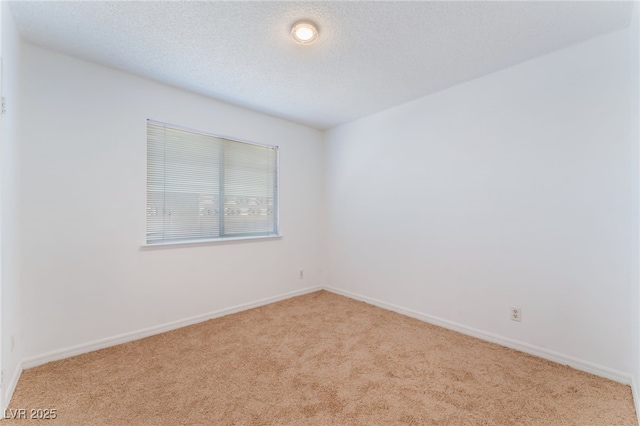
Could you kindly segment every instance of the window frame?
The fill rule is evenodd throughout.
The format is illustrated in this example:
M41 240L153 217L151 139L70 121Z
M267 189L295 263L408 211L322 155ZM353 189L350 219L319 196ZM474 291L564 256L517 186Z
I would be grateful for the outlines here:
M279 239L283 236L281 231L280 218L280 146L276 145L262 144L251 141L225 135L217 134L167 122L151 119L146 119L145 124L145 203L144 211L145 215L145 227L142 248L165 248L175 246L185 246L204 245L257 240L268 240ZM273 202L275 233L269 235L231 236L211 238L202 238L173 240L148 243L147 239L148 235L147 213L148 205L148 158L148 142L148 124L169 127L176 130L189 132L237 143L241 143L254 146L271 149L275 150L275 194Z

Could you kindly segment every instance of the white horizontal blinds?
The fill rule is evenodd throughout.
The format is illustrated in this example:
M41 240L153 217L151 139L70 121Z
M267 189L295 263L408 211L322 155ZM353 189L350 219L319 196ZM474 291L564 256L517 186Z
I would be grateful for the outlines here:
M164 163L164 127L152 126L148 125L147 130L147 243L162 241L164 237Z
M276 203L277 197L277 148L267 147L235 142L227 140L225 144L224 155L224 236L243 236L274 235L278 234L277 225Z
M147 195L147 240L148 244L186 240L199 240L231 237L277 235L277 148L254 145L220 138L148 121Z
M220 235L220 151L224 140L209 136L152 123L148 123L148 150L147 225L147 243L216 238Z

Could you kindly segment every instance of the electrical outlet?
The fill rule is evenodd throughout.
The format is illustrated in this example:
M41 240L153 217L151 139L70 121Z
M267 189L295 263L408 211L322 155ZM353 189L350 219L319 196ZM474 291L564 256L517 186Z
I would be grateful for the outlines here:
M521 322L521 310L520 308L512 307L511 310L511 320L514 321Z
M299 273L299 279L304 279L304 270L300 270Z

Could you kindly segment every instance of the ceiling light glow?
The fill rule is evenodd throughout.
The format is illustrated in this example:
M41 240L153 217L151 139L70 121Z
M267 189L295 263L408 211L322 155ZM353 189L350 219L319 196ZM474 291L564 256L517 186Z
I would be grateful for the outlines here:
M316 41L318 37L318 32L316 26L312 23L308 21L297 21L293 26L291 32L292 39L297 43L303 45L307 45L312 43Z

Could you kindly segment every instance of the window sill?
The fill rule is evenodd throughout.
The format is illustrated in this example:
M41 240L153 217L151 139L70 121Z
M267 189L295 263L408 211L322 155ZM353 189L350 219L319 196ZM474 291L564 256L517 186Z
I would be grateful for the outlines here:
M154 244L143 243L140 249L166 248L170 248L176 246L188 246L213 245L223 243L229 243L255 240L274 239L281 239L283 235L272 235L268 236L261 236L239 237L220 238L207 240L186 240L171 242L154 243Z

